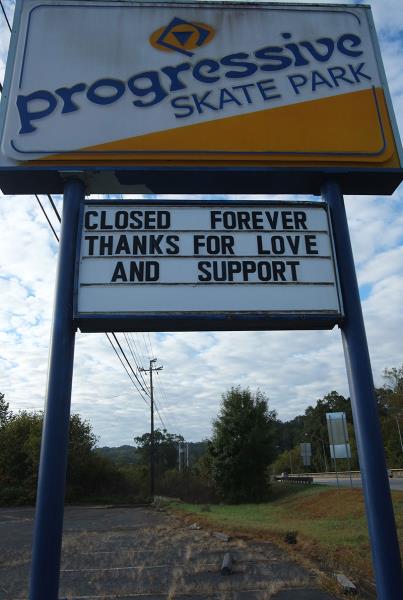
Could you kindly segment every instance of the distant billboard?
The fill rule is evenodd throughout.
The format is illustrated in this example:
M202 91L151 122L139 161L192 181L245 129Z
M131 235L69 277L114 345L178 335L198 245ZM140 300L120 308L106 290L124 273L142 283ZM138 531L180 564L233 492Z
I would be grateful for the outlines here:
M273 203L207 202L203 205L187 202L107 202L87 201L84 208L78 256L75 317L81 330L95 331L140 329L148 330L215 329L286 329L331 328L343 317L327 209L322 203L297 202Z
M311 462L312 451L311 447L311 443L300 443L300 453L303 465L306 466L310 466Z
M332 413L326 413L326 416L328 432L331 458L335 459L340 458L351 458L351 450L349 442L349 437L345 412L334 412Z
M270 167L274 169L343 169L347 167L372 171L401 169L402 153L368 6L337 5L195 2L167 3L54 0L17 0L14 34L9 56L2 107L1 162L2 169L17 166L51 168L112 169L134 167L194 168L207 167ZM88 184L94 188L100 174Z

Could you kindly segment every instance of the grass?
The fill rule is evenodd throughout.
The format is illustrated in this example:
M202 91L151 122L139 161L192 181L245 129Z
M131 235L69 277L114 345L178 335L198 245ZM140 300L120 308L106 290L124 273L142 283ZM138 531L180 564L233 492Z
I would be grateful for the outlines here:
M297 532L298 543L294 546L288 546L291 552L318 565L325 571L340 570L365 586L371 587L373 579L370 546L368 535L362 491L358 489L335 489L318 485L308 487L283 484L275 484L273 489L271 502L259 504L225 505L210 505L207 512L205 505L175 504L171 505L174 510L189 520L230 533L269 539L282 544L287 532ZM403 554L403 492L392 492L399 539Z

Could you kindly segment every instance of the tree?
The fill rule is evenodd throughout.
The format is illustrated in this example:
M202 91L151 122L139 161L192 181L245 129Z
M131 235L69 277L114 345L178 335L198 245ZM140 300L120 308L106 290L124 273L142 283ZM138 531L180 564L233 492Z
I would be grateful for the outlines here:
M315 407L310 406L305 410L304 427L304 439L301 441L310 441L312 445L313 456L312 457L312 469L316 471L320 471L324 469L323 447L325 450L327 464L330 469L334 468L330 455L329 440L326 417L326 413L335 412L344 412L346 416L348 435L351 452L351 456L350 465L352 469L358 469L358 459L355 438L352 416L352 411L350 399L345 397L333 390L322 398L317 400ZM343 459L337 462L337 468L342 471L348 469L348 462Z
M17 503L33 501L35 496L42 424L43 419L41 413L30 413L22 411L1 426L0 433L0 476L2 499L13 501Z
M284 472L286 472L291 475L295 473L299 474L305 472L305 468L303 464L299 444L292 449L283 451L276 459L269 469L267 473L271 476L275 475L279 475Z
M9 403L5 401L5 396L4 394L0 392L0 428L4 425L12 418L12 414L9 410Z
M43 420L43 414L39 412L20 411L0 427L0 503L31 503L35 501ZM121 478L117 472L106 459L97 455L94 450L96 438L89 423L81 419L79 415L73 414L70 418L69 443L67 478L67 500L74 500L95 494L104 493L107 487L109 493L112 488L111 481L117 488Z
M385 382L384 386L376 390L385 449L387 462L390 467L401 467L403 464L403 441L402 437L403 433L403 365L398 368L385 369L383 375Z
M184 442L183 436L169 433L165 430L156 429L154 432L154 445L155 453L154 453L156 472L159 475L168 470L176 467L178 458L178 445ZM144 465L148 465L150 460L151 440L151 433L146 433L141 436L134 438L139 456L139 462Z
M264 394L258 391L254 394L248 389L242 389L238 386L232 388L222 396L221 410L218 417L213 423L213 436L208 448L211 458L211 473L217 490L223 499L232 503L263 500L267 492L266 470L274 455L274 424L276 420L276 412L268 410L268 400Z

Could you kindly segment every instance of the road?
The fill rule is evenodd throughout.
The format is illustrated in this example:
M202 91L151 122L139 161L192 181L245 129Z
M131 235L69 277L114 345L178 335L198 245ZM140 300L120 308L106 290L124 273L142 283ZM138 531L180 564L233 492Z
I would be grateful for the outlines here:
M403 478L389 478L390 486L391 490L403 491ZM334 486L338 485L335 477L324 478L318 477L314 477L314 483ZM339 478L339 483L340 487L350 487L350 478ZM352 480L353 488L361 488L362 486L361 478L354 477Z

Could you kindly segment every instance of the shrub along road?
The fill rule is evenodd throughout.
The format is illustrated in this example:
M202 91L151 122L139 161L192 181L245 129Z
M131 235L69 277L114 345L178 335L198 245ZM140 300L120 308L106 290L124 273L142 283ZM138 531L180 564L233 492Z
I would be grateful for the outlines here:
M209 530L193 528L175 517L150 508L66 507L61 576L60 598L72 600L106 600L110 599L131 600L268 600L332 600L333 596L321 590L315 575L292 560L285 551L265 540L255 541L242 537L235 537L225 541L214 536ZM32 508L1 508L0 513L0 596L2 600L26 599L28 595L31 538L34 512ZM219 574L225 552L230 552L234 560L233 574L226 576Z

